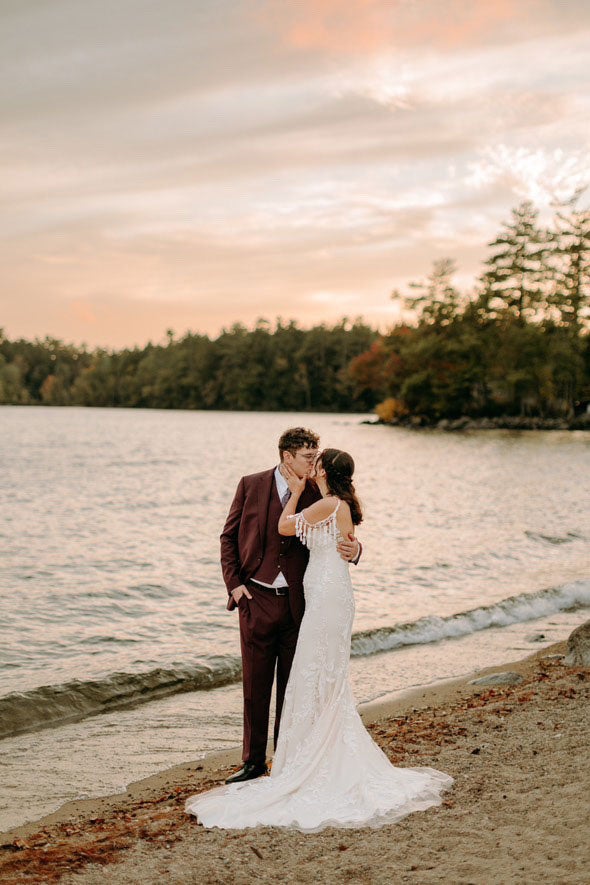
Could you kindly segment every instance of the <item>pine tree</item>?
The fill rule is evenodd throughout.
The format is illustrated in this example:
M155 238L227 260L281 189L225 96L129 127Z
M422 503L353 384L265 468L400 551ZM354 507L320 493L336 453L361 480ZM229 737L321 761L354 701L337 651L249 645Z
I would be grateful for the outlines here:
M392 296L393 300L401 299L404 307L415 312L421 322L438 325L445 325L451 322L457 315L462 297L452 283L452 279L457 270L455 260L448 258L444 258L433 261L432 269L426 281L410 282L408 286L418 294L406 297L395 291Z
M538 226L538 212L528 200L512 211L512 221L503 225L503 231L488 245L494 252L486 262L487 269L481 279L483 289L480 301L491 315L499 315L504 311L511 313L523 324L526 320L537 318L547 305L549 281L546 257L547 249L547 233Z
M555 228L551 241L551 255L554 281L548 303L557 311L562 325L578 330L588 317L588 308L590 304L590 210L576 208L576 204L581 194L579 190L571 200L564 204L556 215Z

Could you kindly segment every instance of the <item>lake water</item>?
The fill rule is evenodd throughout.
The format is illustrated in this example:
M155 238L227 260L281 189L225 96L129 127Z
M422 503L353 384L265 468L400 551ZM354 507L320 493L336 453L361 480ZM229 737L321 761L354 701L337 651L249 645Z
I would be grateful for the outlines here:
M358 532L365 548L361 562L353 571L357 608L353 644L352 680L358 702L521 656L561 637L589 617L590 597L590 433L482 431L458 435L363 425L361 416L0 407L0 736L0 828L6 828L48 812L71 798L115 792L138 778L209 751L239 744L241 729L237 616L225 611L226 592L221 580L218 537L240 476L272 466L277 460L276 441L286 427L302 424L320 432L323 444L350 450L357 464L356 483L366 516Z

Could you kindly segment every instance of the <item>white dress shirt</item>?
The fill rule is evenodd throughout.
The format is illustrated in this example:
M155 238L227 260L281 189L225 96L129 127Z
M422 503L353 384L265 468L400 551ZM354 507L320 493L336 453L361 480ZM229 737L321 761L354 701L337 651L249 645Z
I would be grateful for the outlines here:
M280 471L279 465L277 466L274 473L275 485L280 501L289 489L287 482ZM261 584L262 586L274 588L283 588L289 586L281 570L271 585L254 579L255 583Z

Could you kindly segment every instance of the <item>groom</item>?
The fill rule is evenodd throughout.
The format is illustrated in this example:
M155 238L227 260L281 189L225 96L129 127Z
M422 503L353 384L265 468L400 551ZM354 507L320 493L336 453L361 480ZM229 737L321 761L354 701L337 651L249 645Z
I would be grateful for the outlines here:
M230 783L250 780L266 773L266 750L271 696L275 670L277 675L274 741L276 747L282 705L304 609L303 579L308 559L308 549L294 537L281 537L278 532L278 521L290 494L286 477L291 470L300 478L309 477L318 453L319 436L309 430L297 426L284 432L279 441L280 465L263 472L243 477L240 481L221 536L221 561L223 576L229 596L227 610L238 607L243 671L244 715L243 767L225 782ZM339 546L340 555L347 561L358 562L362 548L357 540L345 540ZM298 503L298 510L305 509L321 497L315 485L307 483Z

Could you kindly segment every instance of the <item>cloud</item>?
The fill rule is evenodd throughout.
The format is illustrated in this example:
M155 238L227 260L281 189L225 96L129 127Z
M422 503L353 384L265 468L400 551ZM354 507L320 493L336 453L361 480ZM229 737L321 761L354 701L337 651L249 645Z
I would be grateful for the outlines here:
M539 15L547 5L543 0L481 0L468 4L461 0L448 0L443 4L438 0L267 0L267 19L290 47L302 51L322 51L340 55L371 55L384 49L397 50L426 45L441 50L492 42L510 35L510 29L526 23L533 32L537 30L536 21L544 22L544 17Z
M540 209L550 207L555 203L569 200L577 191L590 185L590 150L578 151L569 154L561 148L550 150L539 148L534 150L524 147L512 147L502 144L484 150L479 159L470 164L470 170L466 178L466 183L478 189L490 189L500 184L508 187L520 198L533 201Z
M485 243L522 193L544 195L574 179L587 154L589 5L548 0L467 4L461 0L283 0L268 4L267 0L171 0L165 9L157 0L105 0L100 5L73 0L31 1L2 8L0 100L2 104L0 258L3 265L3 323L16 334L45 333L105 344L159 338L165 326L216 331L224 324L280 314L308 322L336 318L339 304L350 314L390 317L389 291L427 272L432 259L452 254L466 277L477 274Z

